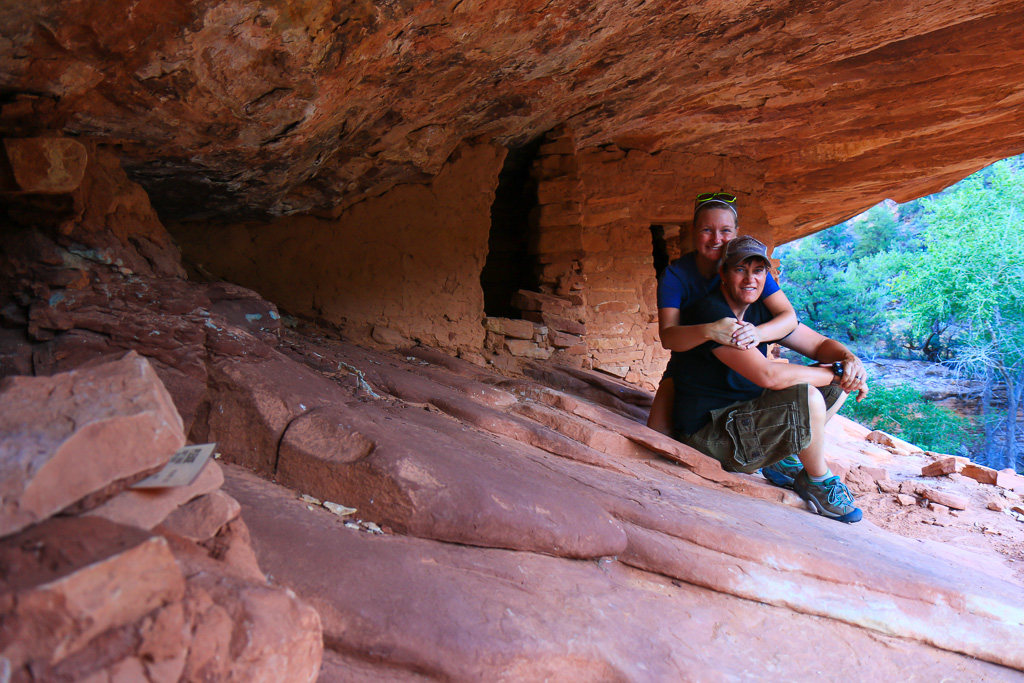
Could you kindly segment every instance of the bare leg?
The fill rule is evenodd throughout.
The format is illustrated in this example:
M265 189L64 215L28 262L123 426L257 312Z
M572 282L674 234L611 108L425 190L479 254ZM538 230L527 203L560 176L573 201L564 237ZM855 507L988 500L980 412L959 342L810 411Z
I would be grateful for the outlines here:
M824 399L820 392L814 387L809 386L807 394L810 419L811 439L810 443L798 456L807 474L813 477L822 477L828 470L824 455L825 425L827 412Z
M672 417L674 401L674 381L670 378L664 378L660 383L650 410L647 426L652 429L667 436L673 436L673 421Z

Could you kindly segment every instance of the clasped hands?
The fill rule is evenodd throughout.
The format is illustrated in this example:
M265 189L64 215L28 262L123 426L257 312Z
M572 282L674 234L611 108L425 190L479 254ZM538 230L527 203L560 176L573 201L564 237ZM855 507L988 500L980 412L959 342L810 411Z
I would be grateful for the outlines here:
M738 321L734 318L723 318L710 325L709 334L711 340L724 346L729 346L745 350L756 347L762 340L757 327L748 322Z

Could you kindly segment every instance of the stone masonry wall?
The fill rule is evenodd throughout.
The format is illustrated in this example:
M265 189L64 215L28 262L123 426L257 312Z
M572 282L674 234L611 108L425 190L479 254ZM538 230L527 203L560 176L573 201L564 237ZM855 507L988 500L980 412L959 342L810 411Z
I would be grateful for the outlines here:
M445 348L480 349L484 343L483 298L479 277L487 254L490 210L505 150L488 144L461 148L430 185L401 185L332 216L297 215L270 223L251 223L222 226L183 224L172 228L188 259L218 276L255 290L290 312L323 318L341 326L349 338L366 341L372 338L391 346L416 340Z
M762 207L763 178L755 161L678 152L649 153L622 150L613 145L576 151L570 130L556 129L542 149L533 169L539 185L533 245L542 292L574 297L587 346L586 365L649 388L655 388L669 356L658 341L656 287L651 225L669 226L669 251L672 259L689 250L693 202L699 192L728 190L739 196L740 234L752 234L774 248L773 230Z

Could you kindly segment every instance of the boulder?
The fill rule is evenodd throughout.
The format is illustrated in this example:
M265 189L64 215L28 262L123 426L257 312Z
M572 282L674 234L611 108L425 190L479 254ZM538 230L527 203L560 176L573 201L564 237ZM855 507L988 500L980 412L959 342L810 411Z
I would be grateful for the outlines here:
M1024 476L1021 476L1011 469L999 470L997 474L996 486L1005 489L1014 491L1016 493L1024 494Z
M185 606L193 621L193 638L183 675L184 680L214 680L229 683L309 683L316 679L320 667L323 648L320 619L316 610L288 590L241 581L228 575L203 572L190 576Z
M949 492L927 487L921 489L921 494L925 499L952 509L961 510L966 510L969 504L968 499L964 496Z
M34 662L53 666L83 648L94 638L108 630L130 624L167 603L180 600L185 590L184 578L167 543L163 538L141 530L100 519L57 518L0 541L0 566L5 567L0 579L0 603L4 617L0 626L0 653L14 670Z
M921 471L922 476L927 476L934 477L963 471L965 467L964 459L951 456L946 456L923 467Z
M991 468L973 463L966 463L960 473L982 484L996 485L998 481L998 472Z
M182 424L173 402L149 363L132 351L119 360L50 377L14 377L0 381L0 432L6 436L0 444L0 535L6 535L44 519L92 493L162 465L185 441Z
M197 497L172 512L162 523L163 527L179 535L196 542L202 542L211 539L225 526L239 516L240 508L238 502L222 491L218 490L211 493Z
M14 182L14 187L1 189L36 194L67 194L78 188L84 176L88 157L86 149L81 143L71 138L48 137L44 138L4 138L3 145Z
M879 430L874 430L864 438L868 441L877 443L885 447L898 454L906 455L923 452L922 449L916 446L883 431Z

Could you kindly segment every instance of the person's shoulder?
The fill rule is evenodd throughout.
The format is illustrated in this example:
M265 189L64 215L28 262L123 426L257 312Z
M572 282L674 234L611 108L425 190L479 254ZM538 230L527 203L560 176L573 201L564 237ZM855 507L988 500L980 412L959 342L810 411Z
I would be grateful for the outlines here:
M766 298L782 290L780 286L769 270L766 276L765 286L764 287L761 298Z
M687 310L693 324L697 324L719 320L724 317L732 317L733 313L721 292L720 286L715 286L711 291L694 302Z
M666 272L670 272L677 277L683 279L687 279L691 277L693 273L698 272L696 268L695 252L690 252L671 262L666 268Z

